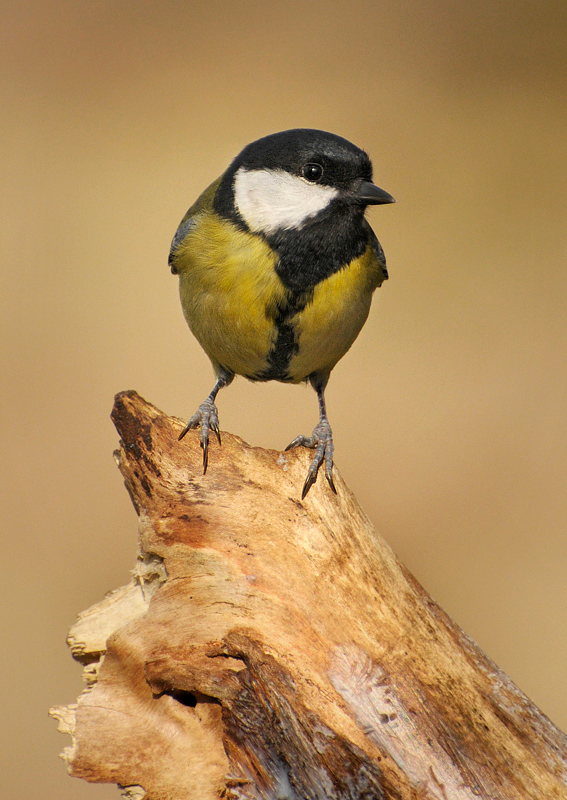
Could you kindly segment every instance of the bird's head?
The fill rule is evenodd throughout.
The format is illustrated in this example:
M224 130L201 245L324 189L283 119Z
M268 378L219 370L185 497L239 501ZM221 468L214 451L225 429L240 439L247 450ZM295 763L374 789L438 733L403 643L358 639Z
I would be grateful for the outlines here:
M362 218L367 205L395 202L393 197L372 182L372 165L367 154L347 140L331 133L310 129L295 129L269 135L246 146L233 162L221 180L215 199L215 207L218 212L245 225L250 231L268 236L282 232L301 229L310 222L350 211Z

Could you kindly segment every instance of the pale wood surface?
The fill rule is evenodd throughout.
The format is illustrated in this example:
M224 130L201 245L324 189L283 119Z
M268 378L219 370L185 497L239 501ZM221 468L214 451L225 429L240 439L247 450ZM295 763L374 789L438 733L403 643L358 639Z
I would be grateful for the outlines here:
M131 787L129 796L157 800L211 800L218 798L313 800L397 799L448 800L550 800L567 798L567 739L465 635L414 580L372 526L336 472L337 497L321 478L303 503L299 499L310 454L302 449L284 454L250 447L231 434L224 434L222 447L211 444L209 472L203 477L197 431L177 442L182 425L131 392L117 396L113 416L122 440L117 459L140 520L139 557L132 582L82 614L68 637L73 654L85 664L89 686L76 705L52 710L74 741L65 753L71 775Z

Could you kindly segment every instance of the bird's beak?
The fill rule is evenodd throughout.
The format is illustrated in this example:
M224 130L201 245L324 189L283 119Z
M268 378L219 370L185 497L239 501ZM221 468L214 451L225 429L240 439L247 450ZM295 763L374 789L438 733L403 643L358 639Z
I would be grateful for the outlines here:
M356 193L356 198L361 202L365 204L386 204L396 202L394 198L388 193L371 182L363 182L358 189Z

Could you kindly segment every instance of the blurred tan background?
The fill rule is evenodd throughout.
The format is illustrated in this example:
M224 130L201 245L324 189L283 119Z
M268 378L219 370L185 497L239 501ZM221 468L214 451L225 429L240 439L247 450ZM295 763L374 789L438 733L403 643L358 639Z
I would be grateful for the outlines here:
M0 23L3 261L1 272L2 375L3 667L3 796L10 798L115 798L118 791L68 778L57 754L69 741L46 716L48 705L72 702L80 690L80 671L65 647L65 634L77 613L128 580L136 549L136 517L111 456L118 440L109 418L114 392L132 387L166 411L187 418L213 385L210 364L186 329L167 259L170 240L186 208L246 143L270 132L296 126L327 128L364 147L374 160L376 182L395 196L398 205L370 210L370 218L386 251L391 278L377 294L370 319L352 351L334 371L327 396L336 443L336 463L374 522L415 575L451 615L559 726L567 729L567 514L566 329L567 283L567 3L477 0L287 2L73 2L4 2ZM299 432L310 432L318 418L315 394L299 386L252 385L239 378L219 399L222 426L258 445L280 449Z

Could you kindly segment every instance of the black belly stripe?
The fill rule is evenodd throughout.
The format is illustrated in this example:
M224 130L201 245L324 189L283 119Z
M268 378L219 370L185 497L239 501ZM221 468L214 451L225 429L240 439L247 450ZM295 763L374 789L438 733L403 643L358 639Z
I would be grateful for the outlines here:
M268 358L268 366L256 379L262 381L275 380L284 381L288 380L288 368L293 355L297 353L298 349L298 343L293 325L287 321L283 320L277 324L277 334L275 342Z
M276 314L271 316L277 331L275 342L268 356L268 366L259 374L252 376L252 380L265 381L272 380L289 381L288 368L292 357L298 352L299 346L295 328L291 321L296 314L303 310L313 297L313 287L299 292L288 291L286 304L277 308Z

